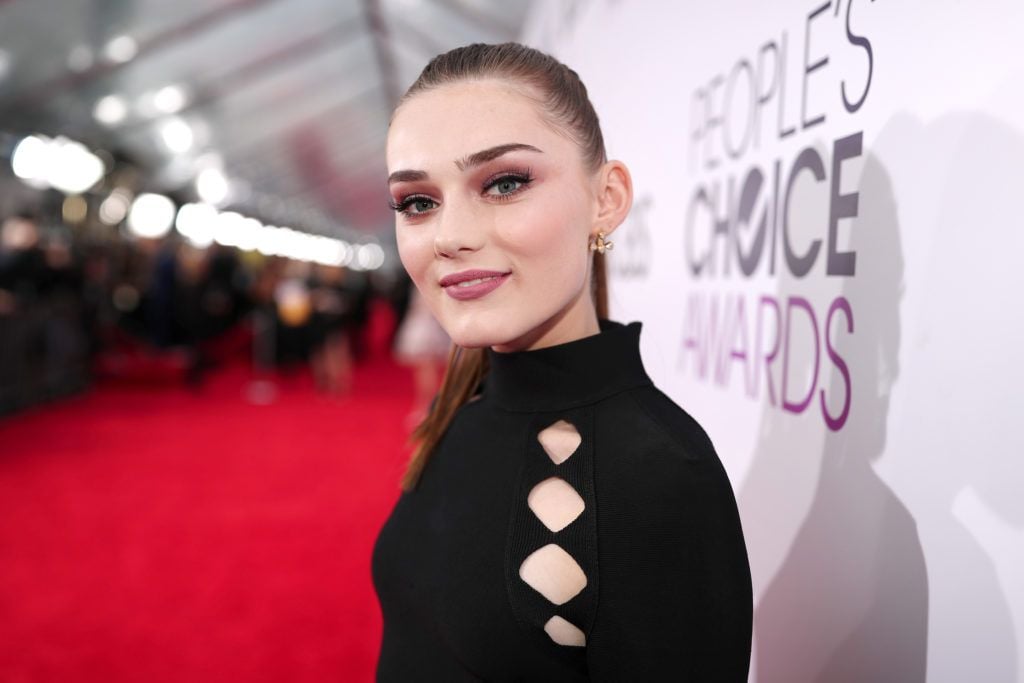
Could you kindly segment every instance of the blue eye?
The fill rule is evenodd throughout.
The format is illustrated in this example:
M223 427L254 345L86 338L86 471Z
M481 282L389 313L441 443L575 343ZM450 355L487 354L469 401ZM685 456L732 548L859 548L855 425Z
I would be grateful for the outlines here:
M491 194L495 194L489 190L497 190L497 194L510 194L516 191L523 181L507 177L493 184L488 190Z
M436 207L437 203L433 200L427 197L420 195L413 195L403 199L398 202L389 202L389 206L395 211L401 213L407 217L411 217L425 213Z
M510 197L520 192L531 183L533 179L528 172L514 172L506 171L491 178L484 183L484 193L488 195L502 199Z
M433 200L422 198L413 198L406 207L407 212L411 206L414 210L410 212L414 213L421 213L429 210L434 207L435 203Z

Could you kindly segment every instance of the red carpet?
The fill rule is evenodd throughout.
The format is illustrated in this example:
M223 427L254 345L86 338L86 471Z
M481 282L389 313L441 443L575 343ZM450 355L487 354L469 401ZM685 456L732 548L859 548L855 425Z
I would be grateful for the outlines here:
M403 423L412 395L410 376L390 361L379 348L357 371L353 397L341 400L318 395L307 372L278 380L276 401L260 406L245 399L250 375L245 363L213 372L199 392L172 384L161 388L105 385L88 394L0 420L0 681L149 681L372 681L382 622L370 579L371 544L398 494L397 482L407 455Z

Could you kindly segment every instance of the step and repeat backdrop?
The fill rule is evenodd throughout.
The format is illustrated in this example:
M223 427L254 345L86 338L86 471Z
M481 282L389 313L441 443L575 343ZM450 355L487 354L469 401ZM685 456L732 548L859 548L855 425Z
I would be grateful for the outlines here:
M535 4L522 40L555 55L582 75L601 119L610 155L631 168L636 196L630 218L612 235L612 318L643 321L642 352L654 381L705 426L732 478L747 537L755 591L755 633L751 680L760 682L847 681L1020 681L1024 677L1024 194L1024 3L1017 1L794 0L696 3L590 1Z

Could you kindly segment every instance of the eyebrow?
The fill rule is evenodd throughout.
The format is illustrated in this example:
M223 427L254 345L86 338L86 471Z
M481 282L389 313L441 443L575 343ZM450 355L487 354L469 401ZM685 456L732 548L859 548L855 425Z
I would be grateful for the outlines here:
M513 151L530 151L538 153L544 153L540 149L525 143L507 143L473 153L455 161L455 165L462 171L487 162ZM400 170L389 175L388 181L389 185L399 182L411 182L424 180L428 177L426 172L419 170Z
M531 145L523 143L509 143L492 147L469 155L461 159L454 161L457 167L462 170L485 163L510 152L523 150L541 153L541 150Z
M400 170L389 175L388 182L389 185L399 182L411 182L423 180L427 178L427 174L423 171L413 170Z

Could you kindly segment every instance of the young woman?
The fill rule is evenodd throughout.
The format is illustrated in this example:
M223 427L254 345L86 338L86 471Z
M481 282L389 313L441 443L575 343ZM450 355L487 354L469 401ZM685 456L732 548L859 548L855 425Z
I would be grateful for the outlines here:
M749 662L752 608L749 567L733 491L711 441L695 420L652 384L638 353L641 324L608 320L604 262L610 236L628 214L632 199L631 179L623 162L607 160L597 116L576 73L549 56L519 44L474 44L433 58L403 98L392 117L387 144L389 183L401 260L432 311L454 342L446 377L427 417L412 435L420 441L402 481L402 494L375 542L371 571L385 621L377 681L746 681Z

